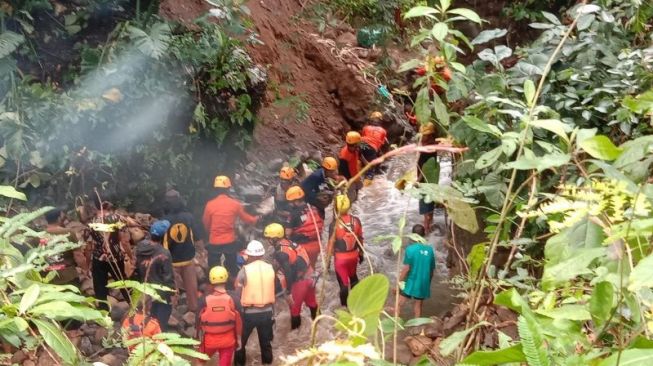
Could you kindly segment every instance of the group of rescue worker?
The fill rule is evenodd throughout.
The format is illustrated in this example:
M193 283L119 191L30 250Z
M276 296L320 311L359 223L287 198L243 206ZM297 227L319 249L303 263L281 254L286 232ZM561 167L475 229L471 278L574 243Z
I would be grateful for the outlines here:
M332 255L337 279L341 306L346 306L349 292L358 282L357 267L365 258L362 221L350 213L351 203L356 199L358 189L368 184L379 171L378 166L370 167L363 176L360 171L382 154L387 146L387 133L381 125L382 113L374 112L361 132L349 131L337 157L323 157L319 167L301 179L296 169L286 166L280 169L274 193L275 211L265 217L248 214L243 203L233 196L231 178L219 174L214 180L215 196L206 203L200 225L187 208L181 195L173 189L167 192L165 198L165 215L151 224L148 237L138 239L134 256L131 252L129 227L134 223L127 217L117 214L110 203L97 198L94 206L85 207L86 227L81 236L90 248L87 260L77 251L59 260L91 270L94 292L101 308L107 309L108 281L110 277L116 280L125 279L124 258L133 255L136 259L134 277L141 282L166 286L175 292L158 291L162 300L139 303L137 312L124 319L123 328L129 337L150 336L168 329L168 322L174 306L179 304L179 293L185 292L187 310L197 313L196 326L201 352L211 356L218 354L220 366L246 364L245 347L253 330L257 330L262 362L269 365L273 360L272 342L274 334L275 304L280 297L290 306L290 330L298 329L302 324L301 311L305 304L314 320L318 313L316 286L318 278L317 263L325 265ZM196 248L206 248L209 287L200 293L195 266ZM246 244L237 236L237 223L248 225L264 224L261 240L252 240ZM48 231L54 234L70 234L63 227L62 210L47 213ZM321 242L328 206L334 207L326 243ZM423 136L430 136L434 131L427 128L421 130ZM350 190L343 191L344 181L350 181ZM123 300L129 301L129 294L122 289ZM52 267L62 275L61 267Z

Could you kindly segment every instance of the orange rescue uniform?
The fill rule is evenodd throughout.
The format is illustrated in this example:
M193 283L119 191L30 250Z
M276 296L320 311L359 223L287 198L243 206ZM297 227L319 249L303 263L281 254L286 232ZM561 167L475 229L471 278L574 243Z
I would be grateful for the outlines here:
M246 223L253 224L257 222L257 217L248 214L245 210L241 202L222 193L207 203L203 215L203 222L209 237L209 243L220 245L233 243L237 237L235 229L236 219L239 218Z
M339 158L341 162L345 162L347 167L347 171L341 171L339 172L348 179L350 179L357 175L360 169L360 153L357 149L355 152L351 152L345 145L340 151Z
M202 341L202 348L207 349L219 349L235 347L242 332L242 322L241 317L231 296L224 290L216 289L211 295L206 296L206 306L200 312L200 326L204 334Z
M290 226L291 232L289 236L290 239L304 248L308 255L311 267L315 268L315 264L320 254L321 249L319 243L319 236L321 235L323 227L323 220L320 216L316 208L308 204L306 204L303 210L298 214L291 218Z
M368 125L363 128L362 133L362 141L376 150L377 154L383 145L384 145L387 138L387 133L384 128L379 126Z

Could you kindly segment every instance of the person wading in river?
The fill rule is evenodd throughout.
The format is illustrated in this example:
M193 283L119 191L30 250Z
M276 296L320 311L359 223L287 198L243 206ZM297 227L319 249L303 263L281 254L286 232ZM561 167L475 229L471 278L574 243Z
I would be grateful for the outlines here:
M194 312L197 310L197 293L198 287L196 269L193 260L196 254L195 247L196 239L201 232L201 228L198 225L192 214L186 210L183 200L180 196L168 198L166 204L168 213L162 219L169 221L171 225L163 239L163 246L170 251L171 256L174 269L181 279L182 283L177 284L177 288L183 288L186 293L186 301L189 311Z
M422 312L423 300L430 298L430 292L431 282L435 268L435 254L432 246L421 242L414 242L405 249L404 266L399 277L399 286L400 292L399 305L400 309L406 301L410 299L414 300L413 313L415 318L421 317ZM414 225L412 233L425 237L425 228L421 225Z
M323 228L323 221L318 212L314 207L306 203L304 199L305 195L301 187L294 186L289 188L286 194L286 198L290 203L292 209L290 222L286 226L286 237L303 247L306 251L309 257L311 267L314 268L321 251L319 239Z
M255 328L257 331L263 364L271 364L273 360L273 354L271 342L273 338L275 292L275 272L272 266L262 260L265 250L262 243L253 239L247 246L246 253L248 257L247 262L240 271L236 280L237 286L242 288L241 297L241 302L243 309L243 330L240 349L236 352L235 365L242 366L246 364L246 347L249 337Z
M381 112L375 111L369 116L370 123L363 128L360 146L360 153L366 165L370 163L382 154L382 149L387 143L387 133L385 129L380 126L383 116ZM380 172L380 167L376 166L368 170L365 175L364 185L370 185L373 177Z
M231 278L234 278L238 272L237 255L241 248L240 244L237 240L237 236L235 226L237 219L249 224L254 224L258 221L259 217L248 214L245 210L241 202L229 196L229 190L232 186L229 178L225 176L217 176L214 181L214 187L217 192L216 197L207 203L204 212L202 221L209 236L208 244L206 247L208 254L208 267L211 268L215 266L220 265L221 257L224 256L224 265L227 269ZM233 289L233 281L227 282L227 288Z
M417 162L417 183L427 183L438 184L439 180L440 165L437 159L437 152L431 153L420 153ZM430 233L433 222L433 218L436 202L427 202L424 196L419 201L419 213L424 216L424 220L423 225L426 231L426 234ZM436 126L430 122L420 127L421 140L420 145L425 146L435 144L437 135ZM427 165L433 168L427 170Z
M311 313L311 318L314 319L317 315L317 304L313 273L313 268L309 265L310 260L304 248L296 244L285 238L285 229L281 224L273 223L267 226L264 231L264 236L270 245L274 247L275 251L273 255L275 270L281 270L286 281L287 288L290 288L290 296L288 300L290 308L291 318L291 329L298 329L301 325L301 314L302 304L306 304Z
M316 208L320 214L321 218L325 218L325 209L331 202L333 194L332 188L336 183L344 178L338 175L338 163L336 159L332 157L325 157L322 162L321 168L317 169L301 182L301 187L306 195L305 199L308 203Z
M363 232L361 223L359 219L349 213L350 205L350 201L347 196L341 194L336 197L335 207L336 211L335 222L331 224L329 232L329 238L333 238L333 242L328 247L334 249L334 265L340 290L340 301L342 306L346 306L348 296L350 289L358 283L357 269L357 265L363 261L364 257L364 253L362 249L363 239ZM332 234L335 229L335 236Z
M232 295L228 293L225 286L228 279L228 271L223 266L215 266L209 272L209 281L213 288L212 293L200 300L200 310L197 316L196 322L199 326L198 330L201 331L200 340L200 351L211 357L218 352L219 358L219 366L231 366L236 349L241 349L242 321L238 304Z

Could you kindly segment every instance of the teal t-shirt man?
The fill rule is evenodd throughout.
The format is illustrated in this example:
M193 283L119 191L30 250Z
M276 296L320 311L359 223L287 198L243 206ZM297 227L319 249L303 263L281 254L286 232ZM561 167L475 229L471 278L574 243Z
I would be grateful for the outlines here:
M405 251L404 267L400 275L400 281L405 281L401 291L400 306L408 299L415 299L414 309L415 317L420 317L423 300L430 297L431 280L435 269L435 254L431 245L416 242L408 246ZM425 232L424 226L416 224L413 228L413 233L424 236Z

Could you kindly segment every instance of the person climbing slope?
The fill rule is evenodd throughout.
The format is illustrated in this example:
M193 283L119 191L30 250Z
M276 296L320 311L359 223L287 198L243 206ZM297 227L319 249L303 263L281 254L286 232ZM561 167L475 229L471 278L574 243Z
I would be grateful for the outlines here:
M336 185L336 183L344 178L338 175L338 163L336 159L332 157L325 157L322 162L320 168L316 170L301 182L301 186L306 196L305 200L317 209L320 214L321 218L325 218L325 209L331 202L333 194L332 188Z
M318 212L314 207L306 203L304 199L305 195L301 187L297 186L293 186L286 192L286 197L292 207L291 218L289 222L286 226L286 237L303 247L308 254L311 268L315 268L315 264L321 252L320 243L320 237L323 227L323 221Z
M383 116L381 112L375 111L369 116L370 123L363 128L360 146L360 153L366 166L378 157L382 155L382 149L387 143L387 133L385 129L380 126ZM371 179L380 171L377 165L366 172L365 177L364 184L368 186L371 182Z
M273 337L275 291L275 273L272 265L263 261L265 250L261 242L254 240L247 245L247 264L242 267L235 282L242 289L241 302L243 309L243 330L240 349L236 352L235 365L242 366L246 365L246 347L249 337L255 328L257 331L263 364L271 364L273 360L273 352L271 342Z
M306 304L311 313L311 318L314 319L317 315L317 302L313 275L314 271L310 264L310 260L304 248L296 244L285 238L285 229L280 223L272 223L267 226L264 231L264 236L270 245L274 247L275 251L273 257L275 266L282 271L285 279L287 288L290 288L290 296L289 301L291 317L291 329L298 329L301 325L301 314L302 304Z
M139 302L133 314L128 314L124 319L121 326L124 335L127 340L144 337L150 338L162 332L160 325L157 319L151 316L149 312L149 306L145 297ZM138 345L133 345L129 347L130 351Z
M200 351L210 357L217 353L219 357L219 366L228 366L232 364L235 351L241 348L241 341L243 325L237 300L225 290L229 275L226 267L216 266L209 271L209 281L213 288L211 293L200 301L199 311L197 317L196 324L199 324L200 337Z
M339 173L348 180L357 175L360 170L361 163L360 158L360 149L361 135L355 131L349 131L346 136L345 140L346 144L340 151L339 156Z
M224 256L224 265L227 269L231 278L234 278L238 272L237 259L237 255L241 248L241 244L237 241L236 226L236 221L239 219L248 224L254 224L259 220L259 216L252 216L245 211L241 202L231 197L229 191L232 186L230 179L225 176L217 176L214 181L214 187L216 190L216 197L209 201L205 207L202 221L209 236L208 243L206 247L208 254L208 267L211 268L220 264L222 256ZM233 289L232 281L227 283L227 288Z
M293 185L297 184L297 174L295 170L289 166L285 166L280 169L279 176L279 181L276 187L274 196L275 210L277 217L281 220L288 220L290 213L289 205L285 197L286 191Z
M334 254L334 265L340 290L340 300L342 306L346 306L349 292L358 282L357 269L358 264L363 262L364 257L364 253L361 246L363 245L363 232L360 220L355 216L349 214L350 204L349 198L345 195L340 194L336 198L335 206L336 214L334 221L330 226L329 237L333 241L329 243L329 248L333 248ZM335 235L332 234L335 229Z
M399 307L401 308L407 300L411 299L415 301L413 307L413 314L415 318L421 317L423 301L431 296L430 292L431 282L435 268L435 254L432 246L421 242L414 242L405 249L404 266L398 279L400 288ZM424 237L426 233L424 226L420 225L415 225L412 230L412 233Z

